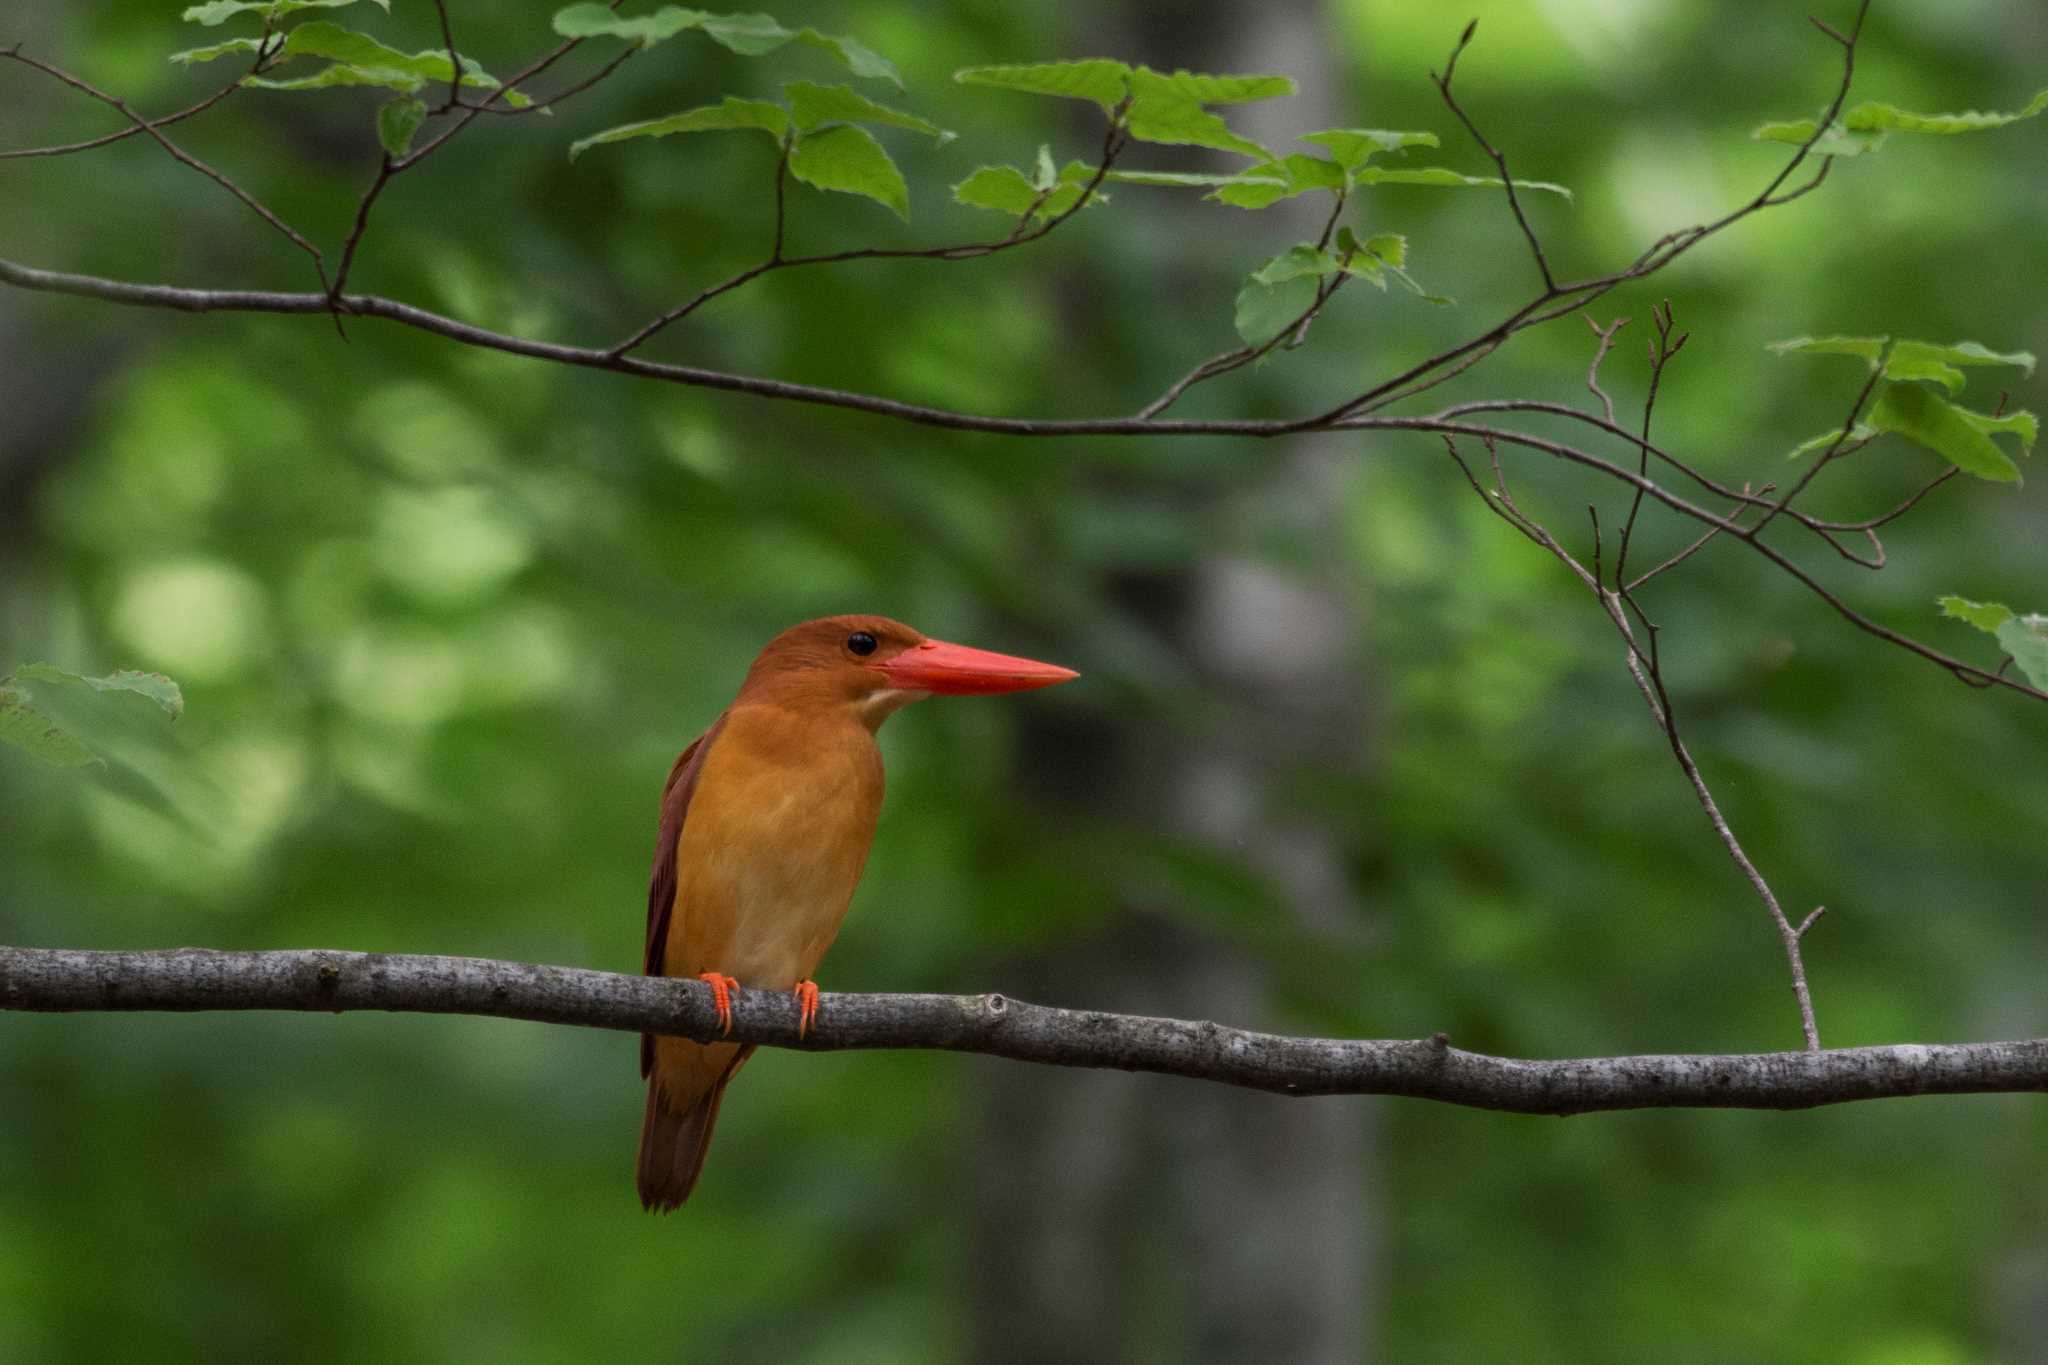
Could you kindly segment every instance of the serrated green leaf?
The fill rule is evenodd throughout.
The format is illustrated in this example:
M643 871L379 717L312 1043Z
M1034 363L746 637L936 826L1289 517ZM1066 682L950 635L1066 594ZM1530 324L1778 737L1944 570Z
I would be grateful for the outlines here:
M1824 432L1801 443L1788 453L1788 459L1798 459L1816 450L1832 447L1839 440L1846 444L1851 442L1864 441L1874 438L1881 433L1867 424L1859 422L1852 428L1847 437L1843 437L1839 427Z
M252 78L246 84L260 88L291 91L343 86L378 86L411 95L429 82L450 80L453 69L445 47L406 54L360 32L324 20L299 24L287 33L279 55L283 58L310 57L327 59L334 64L311 76L282 79ZM495 91L502 84L466 55L462 60L461 85ZM506 97L508 104L521 108L531 103L528 97L516 91Z
M864 78L888 80L900 90L904 88L899 72L893 64L852 37L828 35L807 26L796 34L796 40L828 52L840 60L853 75Z
M1849 130L1837 120L1813 144L1813 151L1820 156L1852 157L1876 150L1883 144L1886 134L1879 132ZM1804 145L1813 136L1817 120L1801 120L1765 123L1752 131L1752 139Z
M1954 595L1946 595L1936 600L1943 616L1962 620L1984 633L1995 634L2000 626L2015 615L2011 609L2000 603L1979 603Z
M2032 411L2020 410L1997 417L1956 406L1955 412L1962 420L1987 436L2005 434L2018 436L2024 453L2031 454L2039 433L2038 419Z
M1894 346L1886 367L1886 377L1896 380L1925 380L1942 383L1953 394L1964 388L1965 378L1958 366L1969 365L2001 365L2019 368L2031 378L2037 359L2028 352L2000 354L1972 341L1944 345L1901 339Z
M2020 472L2011 458L1994 442L1986 424L2017 431L2019 427L2006 425L2011 419L1989 417L1958 408L1923 385L1911 383L1888 383L1871 410L1866 424L1875 431L1895 433L1942 456L1967 473L1992 481L2020 483Z
M97 677L81 675L47 663L34 662L21 665L9 679L0 679L0 683L21 679L84 687L99 693L119 692L138 695L154 703L174 720L182 716L184 701L179 685L164 674L134 670L123 670Z
M1466 175L1441 167L1400 168L1364 166L1351 173L1356 184L1401 184L1446 187L1500 188L1501 182L1498 178ZM1517 188L1556 194L1568 200L1574 199L1572 191L1561 185L1549 182L1532 181L1516 178L1512 183Z
M1233 184L1247 178L1241 175L1183 172L1113 170L1104 178L1124 183L1169 187L1215 187ZM1267 177L1271 184L1278 185L1284 183L1277 178Z
M1056 173L1055 188L1041 197L1043 186L1014 166L982 166L952 187L954 200L964 205L993 210L1017 217L1029 212L1040 221L1071 210L1095 172L1083 162L1073 161ZM1089 198L1089 206L1107 202L1107 197L1099 189Z
M2036 614L2024 616L2015 615L1998 625L1995 637L2035 688L2048 690L2048 617Z
M820 189L861 195L882 203L907 221L909 214L908 188L898 168L874 137L863 128L844 124L798 135L790 149L789 170L796 179Z
M1048 145L1042 143L1038 150L1032 182L1034 188L1040 191L1050 190L1059 183L1058 170L1052 156Z
M872 101L845 84L828 86L805 81L786 83L783 88L795 124L800 130L809 131L831 122L868 123L899 127L931 136L942 144L952 139L954 134L920 117Z
M709 12L670 5L647 15L620 16L610 6L600 3L580 3L560 10L553 17L552 26L557 35L572 38L616 37L645 46L671 38L683 32L702 27L713 16Z
M1234 325L1245 345L1255 348L1263 347L1287 331L1314 305L1319 289L1318 280L1312 275L1304 274L1272 286L1249 277L1237 295L1234 313Z
M1797 353L1853 355L1874 366L1883 361L1885 378L1896 381L1919 381L1941 383L1952 394L1964 388L1965 378L1958 366L1971 365L2004 365L2020 368L2031 377L2037 360L2030 352L1997 353L1972 340L1947 345L1881 337L1836 337L1817 338L1803 337L1769 344L1767 348L1779 354Z
M167 60L177 64L186 65L210 61L228 54L253 54L261 50L264 41L254 38L238 37L203 47L191 49L172 54Z
M1777 354L1809 353L1851 355L1862 359L1874 366L1880 359L1889 341L1888 337L1834 337L1799 337L1767 344L1766 349Z
M186 8L182 20L208 26L217 26L236 16L247 13L270 20L307 9L336 9L353 4L357 0L212 0ZM371 0L388 14L390 0Z
M1411 146L1439 147L1437 134L1426 131L1400 131L1334 128L1303 134L1299 140L1324 147L1338 165L1346 169L1354 169L1365 164L1374 156L1384 152L1397 152Z
M243 82L250 87L285 92L301 91L341 87L368 87L389 89L406 95L423 89L427 82L423 77L411 72L394 68L368 67L345 63L334 63L307 77L281 78L250 77Z
M377 127L380 142L387 154L394 158L404 157L409 151L414 137L426 116L427 108L424 102L416 98L402 98L385 103L378 109Z
M729 130L756 130L764 132L779 141L790 129L789 111L774 102L727 96L720 104L696 108L661 118L620 125L573 142L568 152L572 162L592 146L632 139L665 137L673 134Z
M1289 77L1265 75L1214 75L1177 71L1169 75L1107 59L1088 59L1079 61L966 68L955 73L955 80L1023 93L1092 100L1107 113L1130 95L1125 124L1133 138L1168 145L1193 145L1229 150L1267 160L1271 154L1258 144L1235 134L1220 117L1207 111L1206 104L1251 102L1293 93L1296 87Z
M1338 273L1342 268L1339 258L1327 250L1311 244L1299 244L1278 255L1251 273L1248 280L1271 286L1302 278L1321 278Z
M1200 76L1182 71L1167 77L1140 66L1131 73L1133 98L1126 116L1126 127L1134 138L1164 145L1190 145L1230 151L1265 160L1272 154L1260 144L1234 133L1222 118L1204 108L1205 102L1240 102L1293 93L1294 83L1285 77L1247 76Z
M28 692L0 682L0 742L20 749L44 763L57 768L73 768L99 765L102 761L76 737L57 723L55 719L35 706Z
M1208 198L1239 208L1260 209L1284 199L1319 190L1341 195L1347 188L1347 174L1337 163L1323 158L1297 153L1257 164L1215 190Z
M2043 89L2025 106L2017 111L1988 113L1969 111L1957 114L1917 114L1888 104L1869 102L1856 106L1831 125L1814 146L1818 154L1847 156L1877 150L1893 132L1952 135L1998 128L2037 116L2048 108L2048 89ZM1751 134L1759 140L1801 144L1813 137L1818 124L1816 118L1766 123Z
M1051 63L995 65L965 68L955 72L955 81L1037 95L1092 100L1107 112L1126 97L1133 68L1121 62L1108 59L1086 59Z
M1407 239L1403 234L1381 233L1366 239L1363 245L1364 253L1395 268L1404 267L1406 263Z

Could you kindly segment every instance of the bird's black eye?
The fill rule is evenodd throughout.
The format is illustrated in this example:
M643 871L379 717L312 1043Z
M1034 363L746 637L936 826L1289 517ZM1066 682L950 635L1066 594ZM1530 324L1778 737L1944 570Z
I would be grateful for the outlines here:
M857 656L871 655L878 647L878 642L872 634L864 631L855 631L846 640L846 647Z

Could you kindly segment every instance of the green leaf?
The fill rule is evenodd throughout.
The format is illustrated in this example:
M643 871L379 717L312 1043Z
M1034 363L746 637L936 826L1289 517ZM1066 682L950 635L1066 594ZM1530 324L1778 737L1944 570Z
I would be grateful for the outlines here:
M662 118L620 125L574 142L570 145L569 156L572 162L591 146L638 138L663 137L679 133L727 130L760 130L779 140L790 130L789 111L774 102L727 96L720 104L700 107Z
M1104 58L1050 63L972 67L955 71L955 81L1038 95L1092 100L1108 112L1129 93L1129 80L1133 69L1124 63Z
M1036 160L1032 183L1034 188L1041 191L1049 190L1059 183L1057 169L1048 145L1041 144Z
M379 86L410 95L431 81L449 81L453 71L446 48L435 48L408 55L367 35L324 20L300 24L287 32L280 56L326 58L334 64L311 76L286 79L249 78L247 85L276 90L302 90L341 86ZM468 57L463 57L461 85L496 90L501 84ZM520 108L532 103L528 97L515 91L506 97L509 104Z
M2048 690L2048 616L2036 615L2014 616L1998 625L1995 637L2035 688Z
M2004 365L2020 368L2031 377L2037 360L2030 352L1997 353L1972 340L1946 345L1909 340L1892 341L1889 337L1834 337L1820 338L1803 337L1769 344L1767 349L1780 354L1796 352L1853 355L1876 367L1882 361L1884 377L1896 381L1923 381L1943 384L1952 394L1960 391L1966 382L1959 365Z
M1310 244L1302 244L1290 248L1251 273L1249 280L1270 286L1302 278L1320 278L1338 273L1342 268L1339 258L1328 251Z
M1304 275L1273 287L1249 278L1237 295L1233 323L1246 346L1257 348L1267 345L1293 325L1314 305L1318 291L1317 279Z
M1366 239L1362 249L1364 253L1397 269L1406 266L1407 240L1403 234L1381 233Z
M2011 609L2000 603L1979 603L1954 595L1946 595L1936 600L1944 617L1963 620L1975 628L1986 633L1995 634L2001 626L2015 615Z
M83 676L46 663L28 663L0 681L0 742L8 743L53 766L67 768L94 766L106 770L108 762L75 733L76 725L60 719L25 683L45 683L63 689L106 694L133 694L149 700L173 720L183 713L183 696L176 683L161 674L124 670L100 677ZM116 718L104 709L83 713L87 724L104 723Z
M1038 176L1028 176L1020 169L1008 166L987 166L979 168L952 187L953 200L966 206L990 209L1018 218L1029 212L1038 220L1054 217L1072 208L1095 172L1083 162L1073 161L1057 173L1050 193L1045 193L1045 172L1052 170L1049 154L1041 160ZM1098 188L1088 201L1090 206L1108 201Z
M2039 433L2039 423L2035 414L2027 410L2018 410L2000 417L1996 417L1956 406L1953 410L1961 420L1987 436L2005 434L2018 435L2024 453L2031 454Z
M1400 151L1411 146L1439 147L1437 134L1426 131L1398 131L1334 128L1303 134L1299 139L1325 148L1338 165L1348 170L1362 166L1378 153Z
M1112 170L1105 179L1132 184L1174 187L1213 187L1234 184L1246 178L1242 175L1182 172ZM1266 177L1270 183L1277 185L1283 183L1278 178Z
M0 681L0 742L20 749L46 764L60 769L100 765L102 761L74 735L57 723L55 719L35 706L29 692Z
M160 673L124 670L97 677L80 675L46 663L29 663L21 666L5 682L21 679L84 687L100 693L133 693L153 702L173 720L182 716L185 700L177 683Z
M2030 423L2018 424L2013 419L2032 414L2015 414L2007 418L1992 418L1956 407L1925 386L1912 383L1888 384L1871 410L1866 424L1875 431L1895 433L1943 456L1965 472L1987 480L2018 483L2021 475L2014 461L1992 440L1992 428L2022 433L2023 444L2031 444Z
M392 158L401 158L409 152L414 137L426 116L427 108L424 102L416 98L401 98L388 102L380 107L377 116L377 126L380 143Z
M926 134L942 144L954 138L954 134L914 115L872 101L846 84L827 86L805 81L787 83L783 86L796 127L807 132L831 122L884 124Z
M554 14L552 25L557 35L577 39L615 37L647 46L703 26L713 15L704 11L669 5L648 15L622 16L603 3L583 3L570 6Z
M857 77L887 79L901 89L903 84L894 65L851 37L829 35L812 28L788 29L771 16L759 13L720 14L670 5L647 15L621 16L602 3L580 3L556 12L552 24L559 35L572 38L614 37L647 46L689 31L700 31L729 50L745 56L763 56L796 40L832 54Z
M1233 181L1222 185L1208 197L1231 206L1249 209L1263 208L1281 200L1318 190L1341 194L1347 189L1346 172L1334 161L1302 154L1291 154L1286 157L1267 161L1249 168Z
M222 56L232 54L253 54L262 49L263 41L255 38L237 37L207 46L187 50L172 54L167 60L183 65L210 61Z
M1289 248L1251 272L1237 295L1234 319L1237 332L1248 347L1262 348L1286 332L1315 304L1321 280L1344 269L1339 257L1309 242Z
M1356 184L1401 184L1446 187L1498 188L1502 184L1498 178L1464 175L1439 166L1408 169L1366 166L1351 173ZM1573 198L1572 190L1555 183L1514 179L1512 183L1517 188L1557 194L1568 200Z
M1839 427L1824 432L1801 443L1788 453L1788 459L1798 459L1814 451L1834 446L1838 440L1845 444L1873 439L1881 433L1866 423L1858 422L1844 438Z
M2019 615L2001 603L1979 603L1952 594L1936 599L1943 616L1961 620L1978 630L1993 635L2036 689L2048 690L2048 617L2040 614Z
M1108 113L1130 95L1125 121L1131 135L1141 140L1170 145L1194 145L1234 151L1264 160L1272 155L1260 145L1235 134L1221 118L1207 111L1204 105L1256 101L1294 93L1296 87L1290 78L1268 75L1214 75L1177 71L1169 75L1107 59L1088 59L1079 61L966 68L955 73L958 81L1038 95L1091 100Z
M1916 114L1887 104L1872 102L1857 105L1828 128L1813 148L1818 154L1847 156L1877 150L1893 132L1952 135L1998 128L2038 115L2048 108L2048 89L2042 89L2022 109L2007 113ZM1758 140L1802 144L1813 137L1818 124L1816 118L1766 123L1751 134Z
M1295 85L1289 78L1274 76L1208 76L1179 71L1168 77L1139 66L1131 74L1133 98L1126 116L1126 127L1134 138L1164 145L1190 145L1233 151L1255 158L1270 159L1271 153L1258 143L1235 134L1222 118L1206 110L1205 103L1259 100L1294 93Z
M1901 339L1895 345L1886 366L1886 377L1895 380L1927 380L1941 383L1953 394L1961 391L1966 380L1958 365L2001 365L2021 368L2029 378L2035 369L2036 357L2026 352L1999 354L1973 341L1942 345Z
M863 195L884 204L906 220L909 216L908 188L898 168L874 137L864 129L853 125L840 125L801 134L794 140L789 159L789 171L796 179L820 189Z
M1766 349L1778 354L1804 353L1852 355L1863 359L1875 367L1890 339L1885 337L1836 337L1800 337L1767 344Z
M797 40L825 51L836 57L857 77L888 80L900 90L904 87L899 73L893 64L851 37L827 35L807 26L795 34Z
M306 9L335 9L353 4L357 0L210 0L210 2L192 6L183 11L182 20L208 26L216 26L246 12L268 20ZM372 0L388 14L390 0Z

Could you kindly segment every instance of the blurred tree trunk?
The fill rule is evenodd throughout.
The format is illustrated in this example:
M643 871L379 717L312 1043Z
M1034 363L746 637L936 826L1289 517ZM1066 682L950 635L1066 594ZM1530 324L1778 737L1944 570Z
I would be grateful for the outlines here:
M974 1355L985 1363L1055 1359L1354 1362L1367 1358L1377 1296L1374 1114L1366 1101L1298 1101L1120 1074L989 1066L975 1089L986 1100L972 1154ZM1115 807L1162 812L1181 835L1232 852L1279 890L1303 931L1349 940L1360 924L1334 839L1314 825L1277 820L1266 811L1268 789L1298 764L1357 748L1364 697L1351 661L1356 613L1334 582L1288 577L1219 550L1180 575L1107 585L1196 666L1229 727L1178 741L1178 755L1165 763L1101 758L1099 772L1073 773L1073 742L1030 746L1060 757L1063 789L1113 794ZM1020 985L1046 999L1258 1025L1275 1025L1268 968L1259 957L1199 929L1132 907L1106 935L1021 964ZM1342 86L1320 4L1291 2L1195 16L1144 11L1139 32L1104 31L1127 16L1091 10L1071 50L1103 50L1163 67L1293 73L1304 97L1230 111L1236 124L1270 145L1342 120L1332 95ZM1330 543L1337 534L1330 462L1298 447L1244 466L1261 477L1183 506L1187 524L1279 527L1300 543ZM1305 203L1294 233L1311 238L1322 225ZM1281 223L1261 221L1262 240Z

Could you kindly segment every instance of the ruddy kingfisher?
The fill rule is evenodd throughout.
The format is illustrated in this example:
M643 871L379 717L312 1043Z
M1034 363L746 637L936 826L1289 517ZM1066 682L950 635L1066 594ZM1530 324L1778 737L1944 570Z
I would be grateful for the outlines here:
M910 627L880 616L843 615L806 622L777 635L756 658L734 702L676 759L664 789L650 886L644 972L709 982L728 1033L731 993L742 988L793 991L800 1005L800 1027L807 1032L819 1008L813 973L836 936L864 867L883 798L883 764L875 732L896 709L935 694L974 695L1029 690L1078 677L1063 667L930 639ZM670 1212L686 1200L701 1174L724 1089L754 1049L751 1045L642 1035L641 1069L649 1088L638 1155L637 1188L647 1210Z

